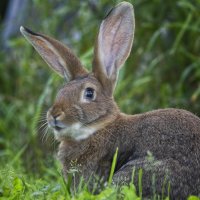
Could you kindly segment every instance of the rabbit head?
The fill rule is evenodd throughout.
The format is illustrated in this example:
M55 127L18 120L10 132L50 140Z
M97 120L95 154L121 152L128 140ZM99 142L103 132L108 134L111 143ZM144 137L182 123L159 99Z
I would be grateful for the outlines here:
M92 68L92 72L88 72L82 65L80 61L71 50L58 41L40 33L35 33L26 28L22 27L20 29L22 33L51 68L61 76L65 78L68 82L64 86L58 93L54 103L47 113L47 120L49 125L54 131L56 138L59 139L63 137L71 137L77 140L85 139L96 131L103 128L109 123L114 120L119 112L118 108L113 99L113 91L115 87L119 70L126 60L129 55L132 46L134 30L134 16L132 4L126 2L122 2L112 9L105 19L102 21L94 49L94 56Z

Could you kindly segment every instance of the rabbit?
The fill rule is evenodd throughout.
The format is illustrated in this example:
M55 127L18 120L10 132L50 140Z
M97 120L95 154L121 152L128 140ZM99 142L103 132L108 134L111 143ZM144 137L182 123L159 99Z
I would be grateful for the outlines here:
M113 157L118 147L118 157L113 177L113 183L119 185L128 184L132 179L133 169L135 173L133 180L138 192L138 172L142 168L142 193L143 197L150 198L155 193L159 195L165 196L169 195L170 199L185 199L190 195L200 195L200 118L190 112L185 110L172 108L155 110L140 114L129 115L121 113L113 97L113 93L115 88L119 71L125 62L129 55L132 47L135 25L134 12L132 4L125 2L121 2L112 9L102 22L97 37L94 49L94 56L92 64L92 73L82 66L81 62L71 50L60 42L48 36L38 33L33 32L25 27L20 27L21 32L51 68L68 82L59 90L54 103L48 111L47 116L48 125L54 132L55 137L59 142L58 157L62 164L64 176L67 178L74 163L75 163L79 173L87 182L92 177L100 177L103 182L107 182L110 172ZM75 185L78 185L80 175L76 176Z

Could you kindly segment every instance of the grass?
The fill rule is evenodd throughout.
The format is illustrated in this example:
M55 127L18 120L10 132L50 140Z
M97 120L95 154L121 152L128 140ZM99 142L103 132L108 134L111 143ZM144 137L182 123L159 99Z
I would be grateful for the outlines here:
M71 190L71 181L68 183L64 180L61 174L59 173L60 169L56 171L56 170L51 169L45 174L45 178L41 179L42 178L37 178L29 177L25 174L12 168L10 168L10 164L8 164L8 168L4 169L0 169L0 198L3 199L36 199L40 199L65 200L71 199L78 200L82 200L89 199L94 200L113 199L139 200L142 198L137 196L135 187L131 182L130 185L124 186L120 188L112 184L112 178L115 167L116 166L118 149L117 149L113 159L110 176L108 181L108 185L98 194L93 194L87 190L87 183L80 183L79 189ZM49 183L49 177L51 181Z
M57 145L51 136L45 137L41 122L37 122L52 103L59 86L63 84L62 80L51 72L39 56L20 34L9 41L9 49L1 49L0 54L0 199L121 199L142 199L142 183L140 179L140 191L137 195L133 184L121 188L117 188L111 184L111 177L107 187L98 195L90 194L84 186L75 193L69 193L69 186L64 182L60 172L60 167L55 157ZM166 1L164 5L161 0L148 1L144 0L132 0L135 9L136 25L135 37L132 52L124 67L120 70L119 79L115 93L115 99L123 112L134 114L158 108L173 107L184 108L191 111L200 116L200 63L199 51L200 47L200 0L189 0ZM34 30L51 35L72 47L80 57L85 66L90 70L93 53L92 48L99 25L108 10L119 1L113 1L104 0L93 5L86 1L70 1L66 4L61 1L45 1L33 0L31 8L37 12L32 11L25 21L24 25ZM69 20L69 13L73 16L73 20ZM190 200L196 200L198 197L190 197Z

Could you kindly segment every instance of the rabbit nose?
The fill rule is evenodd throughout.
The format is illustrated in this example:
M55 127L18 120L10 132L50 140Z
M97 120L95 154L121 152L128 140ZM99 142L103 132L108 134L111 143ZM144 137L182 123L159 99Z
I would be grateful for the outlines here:
M52 115L52 118L56 121L64 120L63 119L63 113L59 113L59 114Z
M63 121L65 115L64 112L60 111L62 112L55 113L51 112L51 109L50 112L47 113L48 121L49 124L52 128L59 129L65 128L65 126L62 122L62 119Z
M52 108L48 111L47 116L51 118L56 121L62 121L64 118L65 117L65 113L61 110L59 109L55 109L54 107Z

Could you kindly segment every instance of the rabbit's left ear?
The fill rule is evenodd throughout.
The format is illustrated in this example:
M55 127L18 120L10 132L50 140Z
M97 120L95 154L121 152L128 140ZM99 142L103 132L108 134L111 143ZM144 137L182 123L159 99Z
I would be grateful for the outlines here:
M101 24L94 51L93 72L96 77L102 84L104 88L109 95L112 95L117 79L118 72L120 68L124 63L129 55L131 50L133 40L135 23L134 18L133 6L127 2L123 2L118 4L115 8L111 10L107 17L105 18Z
M83 67L80 61L70 49L58 41L48 36L41 34L32 32L32 31L24 27L20 27L21 32L25 37L33 46L36 50L51 68L55 71L61 76L68 80L69 81L81 76L88 74L87 70Z

